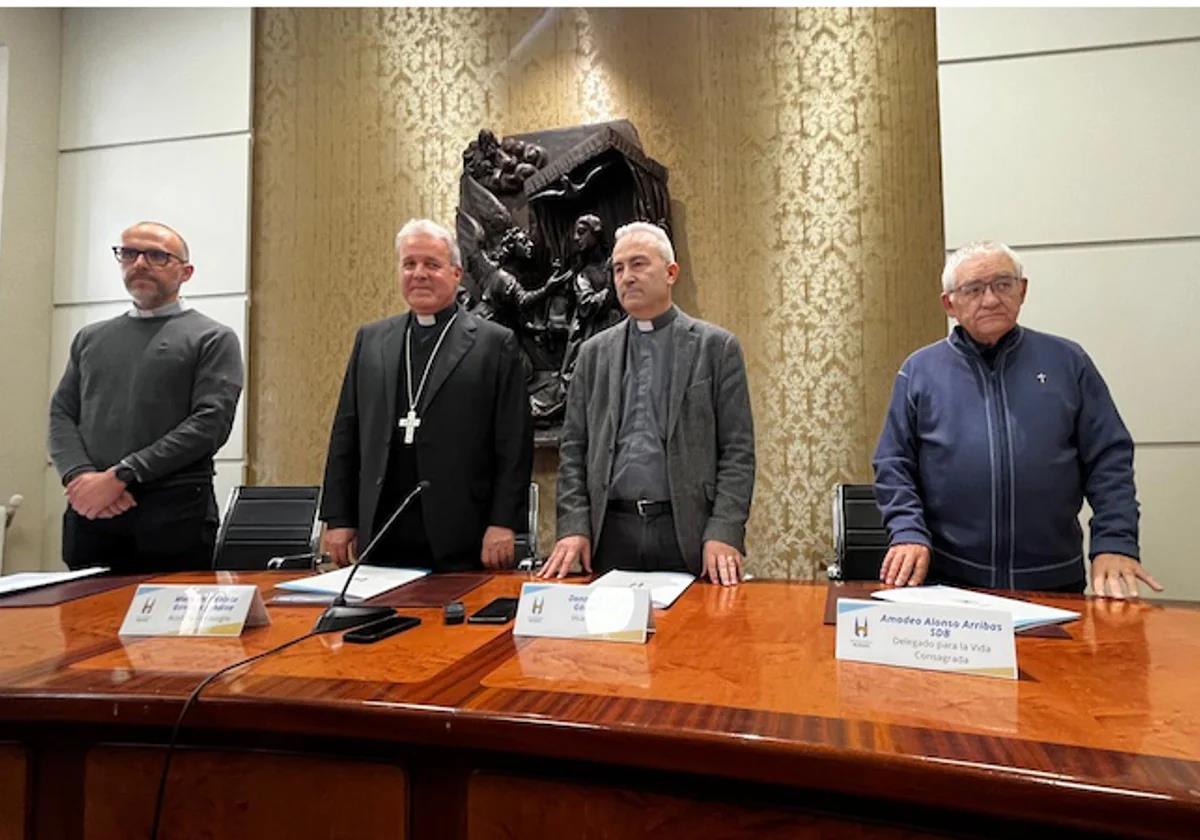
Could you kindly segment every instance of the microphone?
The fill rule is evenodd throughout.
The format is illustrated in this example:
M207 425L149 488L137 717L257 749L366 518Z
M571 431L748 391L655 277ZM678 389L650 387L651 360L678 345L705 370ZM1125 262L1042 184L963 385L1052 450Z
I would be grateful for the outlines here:
M364 561L402 513L418 495L429 488L432 484L427 480L421 480L404 499L366 547L353 566L339 594L319 619L314 628L314 633L333 632L356 627L396 614L394 608L382 606L347 606L346 601L346 594L357 569Z
M20 494L13 494L8 502L5 511L5 518L4 527L6 528L10 526L17 510L24 501L24 497Z

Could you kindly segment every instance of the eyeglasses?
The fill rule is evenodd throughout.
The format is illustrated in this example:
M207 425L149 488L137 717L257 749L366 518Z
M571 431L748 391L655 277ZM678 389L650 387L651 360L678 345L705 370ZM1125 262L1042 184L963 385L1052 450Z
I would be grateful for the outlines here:
M139 256L144 256L147 263L154 267L163 268L173 259L183 263L188 262L177 255L158 249L140 249L123 246L112 246L112 251L117 261L122 264L131 264L137 261Z
M953 290L949 294L957 295L966 300L973 301L982 299L986 291L989 287L997 297L1007 297L1013 295L1019 286L1020 278L1008 275L1003 275L993 278L989 281L978 281L967 283Z

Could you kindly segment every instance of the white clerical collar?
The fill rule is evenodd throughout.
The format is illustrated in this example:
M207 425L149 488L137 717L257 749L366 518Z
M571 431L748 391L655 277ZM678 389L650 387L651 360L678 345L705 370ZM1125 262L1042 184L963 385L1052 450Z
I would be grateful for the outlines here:
M136 305L127 312L128 316L134 318L149 318L164 317L178 314L191 308L183 298L178 298L174 301L154 309L140 309Z
M654 318L650 320L633 319L636 329L640 332L647 333L665 327L674 321L678 313L677 309L673 304L669 309Z
M436 323L436 316L433 314L417 314L416 317L418 325L427 327L432 326Z

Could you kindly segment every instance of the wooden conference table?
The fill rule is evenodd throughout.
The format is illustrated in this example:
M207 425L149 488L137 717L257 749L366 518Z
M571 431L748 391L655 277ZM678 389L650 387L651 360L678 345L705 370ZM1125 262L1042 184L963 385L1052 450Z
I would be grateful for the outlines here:
M1083 611L1066 638L1018 638L1018 682L835 662L833 628L822 624L826 586L753 581L734 589L695 584L669 611L657 613L658 633L647 645L515 639L506 626L443 626L439 609L405 609L423 619L422 626L368 647L341 643L341 633L312 638L215 680L189 712L172 765L160 837L343 837L416 838L918 836L1009 835L1050 826L1057 834L1200 835L1200 607L1186 604L1120 603L1057 595L1037 600ZM116 633L133 591L132 585L54 606L0 608L0 838L147 837L169 730L189 692L216 669L306 633L319 612L311 606L271 607L272 624L234 639L119 639ZM463 599L470 612L497 596L517 594L523 575L485 576ZM170 582L254 582L265 592L291 573L171 575Z

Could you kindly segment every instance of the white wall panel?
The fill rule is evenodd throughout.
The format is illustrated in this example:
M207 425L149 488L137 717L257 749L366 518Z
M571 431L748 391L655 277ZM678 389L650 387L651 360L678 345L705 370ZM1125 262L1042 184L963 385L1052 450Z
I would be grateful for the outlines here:
M1200 10L1183 8L978 8L957 7L937 9L938 55L940 61L1095 47L1200 36Z
M216 500L222 519L233 487L245 484L245 461L216 461L215 466L214 490Z
M1200 234L1200 110L1197 106L1197 81L1200 77L1200 42L1034 57L1018 60L944 65L939 69L946 245L952 248L976 238L1000 238L1014 245L1161 238Z
M162 9L78 9L64 10L60 149L66 149L250 130L253 50L253 10L248 8Z
M138 220L162 221L178 230L187 240L196 271L185 287L185 294L243 293L247 290L249 226L250 139L246 136L230 136L67 153L60 155L54 303L91 302L127 298L110 246L118 244L121 231Z
M1135 468L1141 512L1141 544L1142 560L1146 567L1167 589L1160 597L1172 599L1200 600L1200 569L1195 551L1194 524L1200 498L1196 477L1200 472L1200 445L1183 446L1138 447L1135 457Z
M52 319L52 334L50 380L50 391L47 395L47 402L61 379L67 360L72 339L82 326L119 315L127 310L131 304L120 302L59 306L55 308ZM246 298L242 296L199 298L188 302L192 307L219 322L231 327L236 333L241 346L244 369L247 356L247 328L248 316ZM245 459L245 427L244 408L247 395L242 391L229 440L217 453L217 458L233 460Z
M1029 327L1061 335L1080 343L1094 360L1108 384L1124 419L1136 441L1174 442L1196 440L1200 432L1200 391L1180 377L1194 378L1200 367L1200 241L1121 246L1031 250L1021 254L1031 283L1020 321Z

